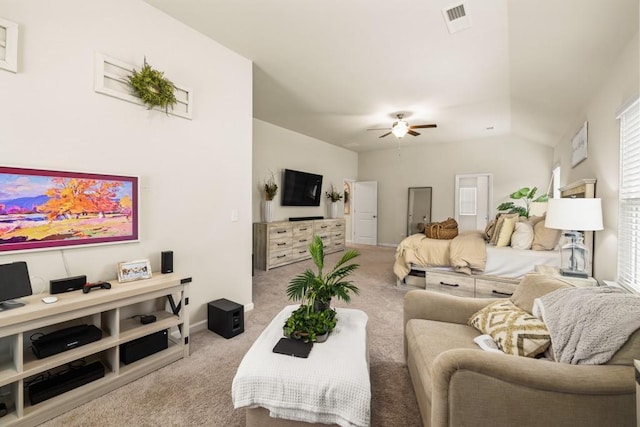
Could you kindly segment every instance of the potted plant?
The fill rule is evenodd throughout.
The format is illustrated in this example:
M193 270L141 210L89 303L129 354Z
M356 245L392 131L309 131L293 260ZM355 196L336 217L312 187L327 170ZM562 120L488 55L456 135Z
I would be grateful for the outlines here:
M537 189L537 187L530 188L524 187L509 195L511 199L524 201L525 206L518 206L513 201L503 202L496 208L500 212L507 211L507 213L517 213L521 216L529 218L531 203L536 202L547 202L549 197L545 194L534 199Z
M333 184L331 184L329 191L325 192L326 197L331 201L330 214L331 212L331 218L337 218L337 202L341 200L343 196L342 193L337 192Z
M284 335L289 338L301 339L305 342L316 342L320 343L326 341L330 332L333 331L337 323L336 311L332 309L317 311L313 310L310 306L302 305L295 310L285 322L283 329Z
M306 304L319 310L328 308L333 297L348 303L351 301L350 293L359 294L359 290L353 282L345 279L360 265L348 262L360 255L357 250L347 250L336 264L327 274L323 274L324 264L324 247L320 236L314 235L313 241L309 246L309 252L319 272L315 273L310 269L293 278L288 285L287 294L290 300L296 301L301 300L302 305Z
M265 222L273 222L273 200L277 194L278 188L274 178L273 173L271 173L270 177L266 180L263 186L264 195L265 199L264 208L264 218Z

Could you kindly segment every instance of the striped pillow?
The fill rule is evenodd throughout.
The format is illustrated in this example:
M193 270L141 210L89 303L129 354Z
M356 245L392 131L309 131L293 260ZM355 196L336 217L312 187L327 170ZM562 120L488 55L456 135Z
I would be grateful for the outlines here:
M514 355L529 357L534 357L547 349L551 342L549 331L541 320L518 307L509 300L502 300L490 304L473 315L467 323L485 334L489 334L504 353Z

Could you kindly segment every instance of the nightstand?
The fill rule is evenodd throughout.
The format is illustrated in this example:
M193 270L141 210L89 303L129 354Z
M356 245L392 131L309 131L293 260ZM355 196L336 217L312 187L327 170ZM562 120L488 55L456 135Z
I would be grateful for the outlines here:
M591 277L584 278L580 278L568 276L564 276L559 273L559 268L545 265L535 265L535 272L555 277L565 281L577 287L586 287L599 286L598 282L595 278Z

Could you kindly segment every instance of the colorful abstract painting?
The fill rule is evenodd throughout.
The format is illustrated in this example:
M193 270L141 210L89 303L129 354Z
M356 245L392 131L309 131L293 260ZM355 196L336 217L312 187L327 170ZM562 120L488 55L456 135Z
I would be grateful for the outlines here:
M133 241L138 240L138 178L134 177L0 167L0 252L41 248L50 248L101 243Z

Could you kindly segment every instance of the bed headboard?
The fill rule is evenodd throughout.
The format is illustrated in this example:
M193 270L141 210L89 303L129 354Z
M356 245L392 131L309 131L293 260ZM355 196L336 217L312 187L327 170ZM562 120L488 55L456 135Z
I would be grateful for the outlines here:
M596 179L583 179L560 188L560 193L562 198L595 198L595 193ZM584 244L589 250L589 262L588 271L589 275L593 276L593 258L595 245L594 238L594 231L584 231Z

